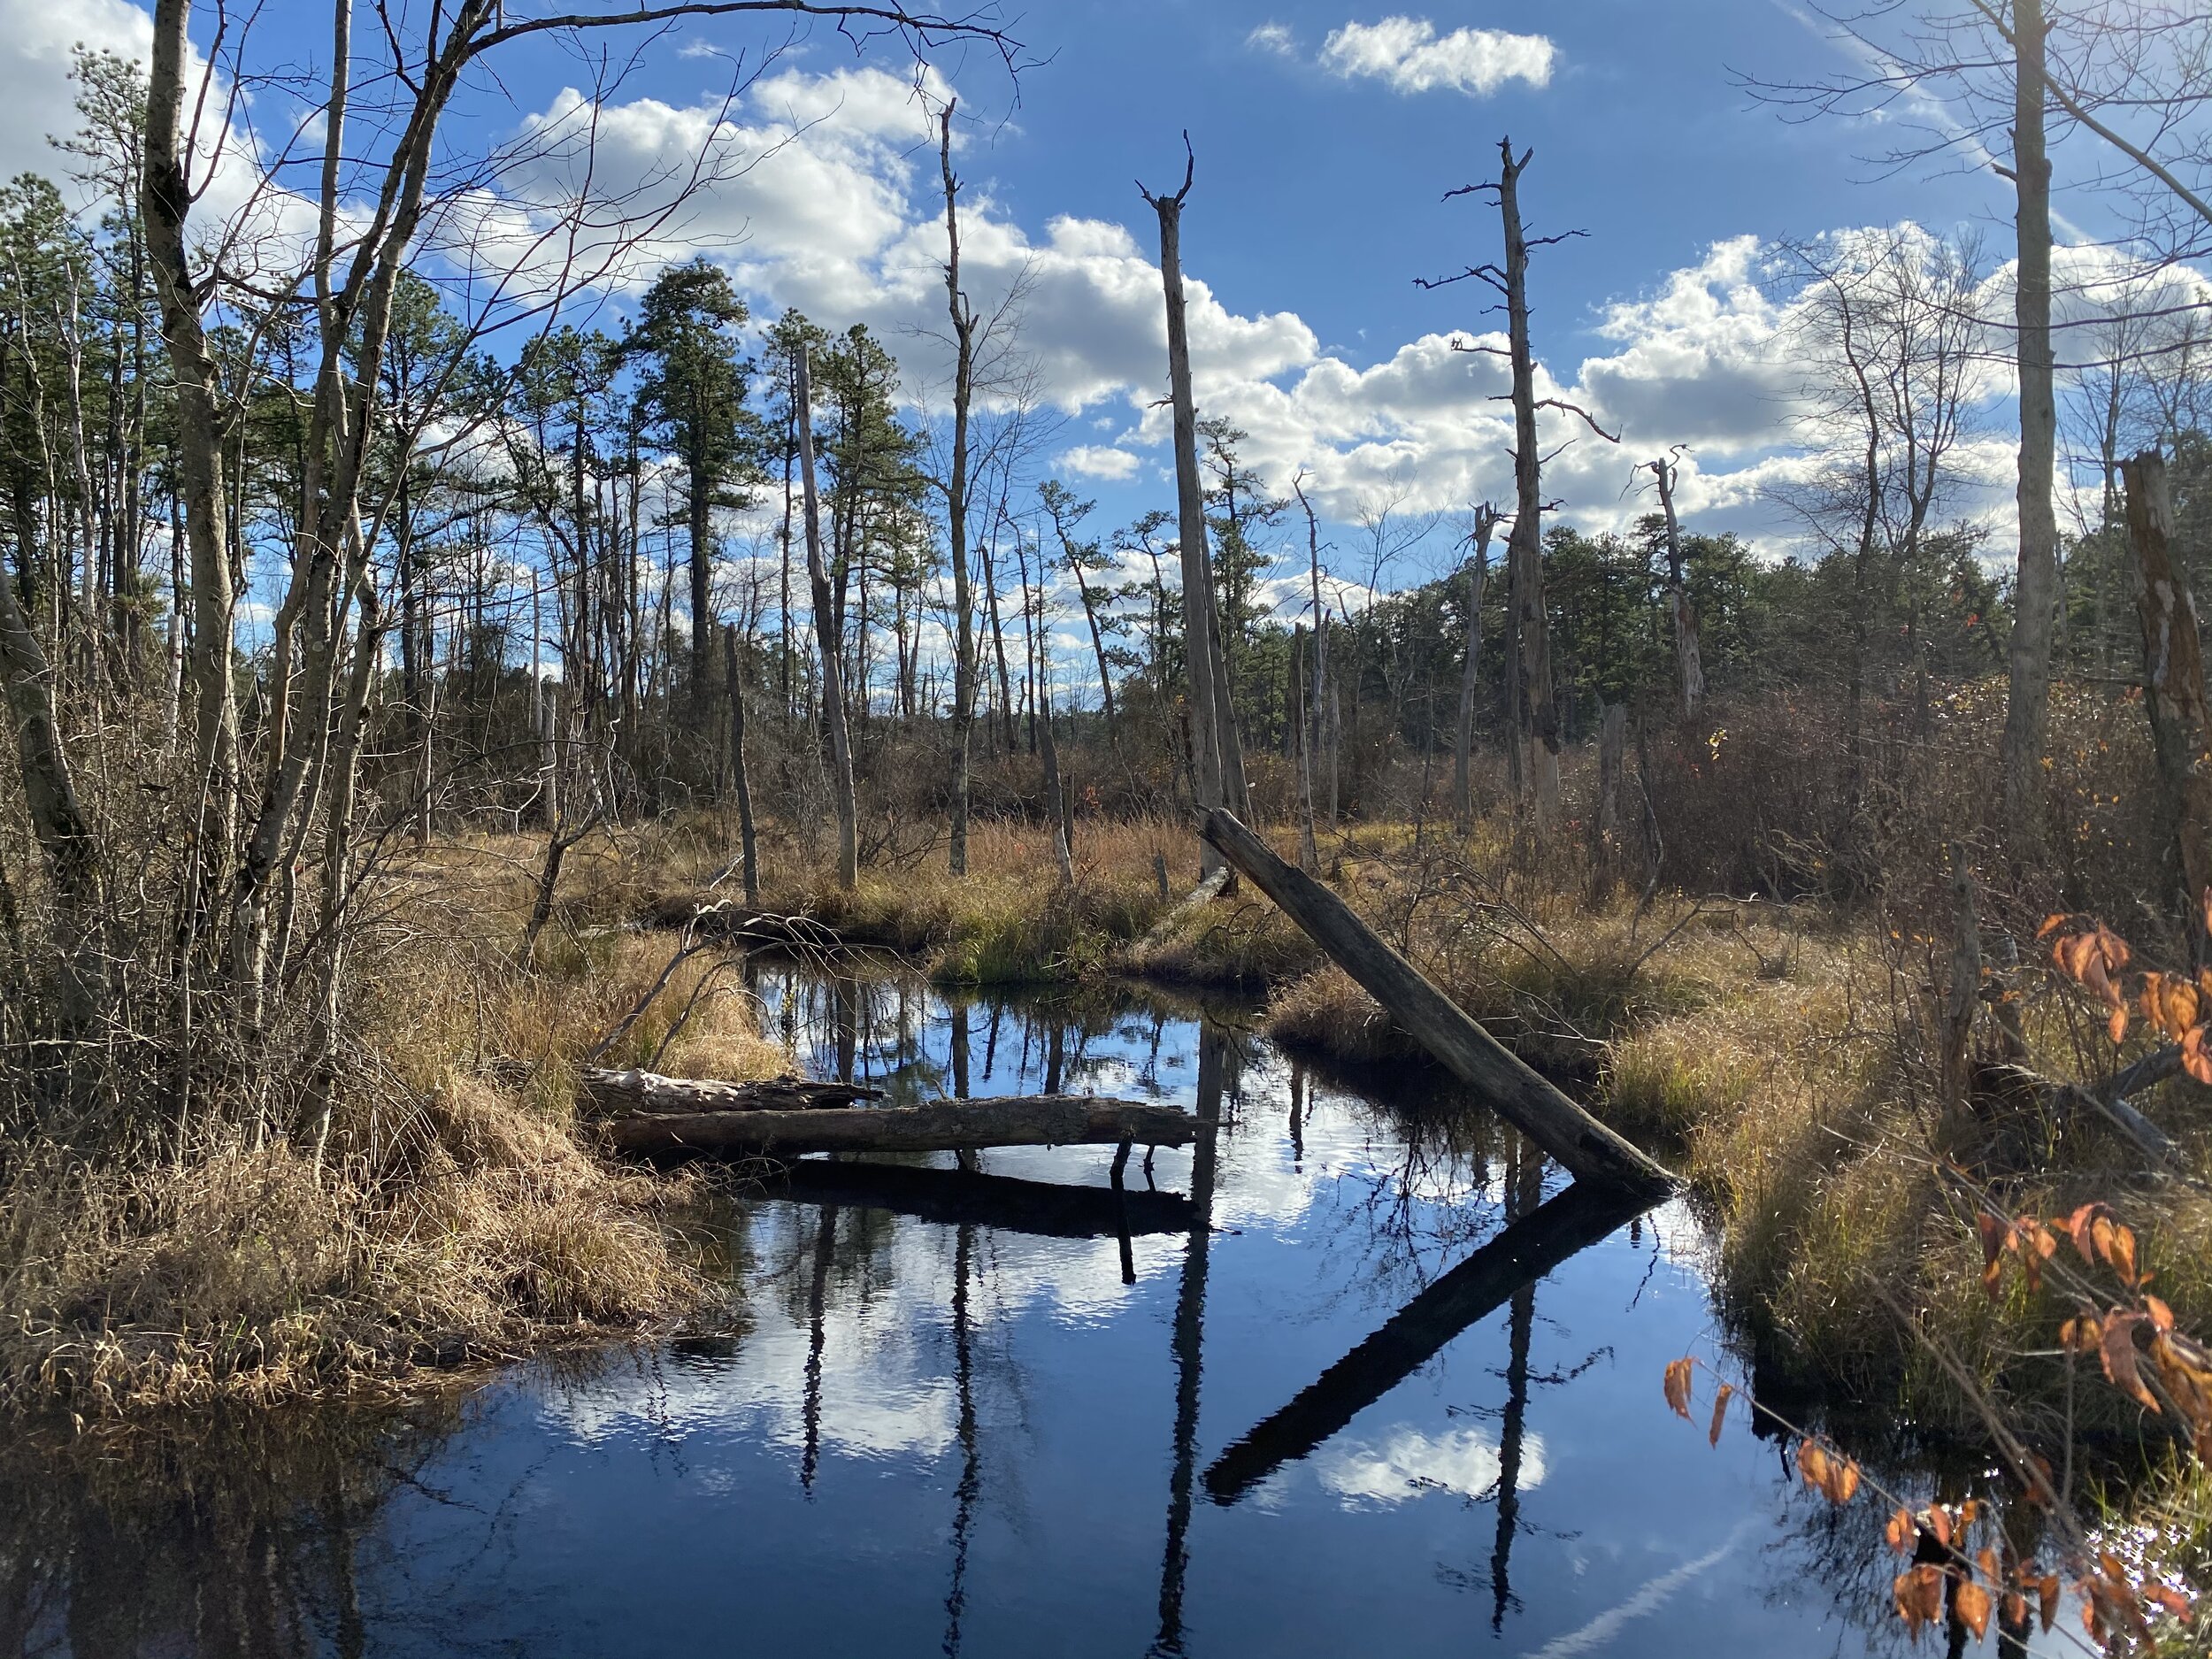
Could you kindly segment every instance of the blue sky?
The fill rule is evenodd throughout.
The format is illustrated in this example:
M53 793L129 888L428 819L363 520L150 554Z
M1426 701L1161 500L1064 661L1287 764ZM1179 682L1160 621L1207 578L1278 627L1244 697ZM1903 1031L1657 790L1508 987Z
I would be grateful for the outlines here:
M988 52L945 57L933 90L961 95L971 288L987 311L1024 272L1028 298L1016 345L1063 424L1032 464L1100 498L1099 529L1170 503L1155 224L1134 184L1172 185L1188 127L1200 164L1184 232L1202 411L1225 413L1253 434L1249 455L1279 489L1305 468L1345 575L1358 575L1363 514L1442 512L1510 493L1501 367L1448 343L1499 326L1477 284L1425 294L1412 281L1498 256L1495 209L1444 191L1492 174L1501 133L1536 151L1524 191L1532 230L1589 233L1537 256L1535 343L1549 380L1622 431L1618 449L1580 437L1547 477L1566 516L1595 528L1619 526L1649 503L1628 490L1637 463L1688 444L1680 501L1693 528L1742 530L1775 553L1791 545L1767 488L1806 465L1797 397L1803 374L1783 342L1793 302L1762 250L1766 242L1913 220L1936 233L1978 227L1987 239L1993 310L2001 311L2009 188L1989 172L1932 166L1886 178L1863 158L1893 133L1825 119L1795 126L1755 103L1738 76L1808 80L1850 65L1816 18L1780 0L1562 0L1562 4L1379 7L1335 0L1054 0L1006 12L1036 62L1012 86ZM733 52L782 38L738 19L697 23L652 44L629 78L595 105L576 56L545 45L511 57L463 100L451 132L459 146L595 120L603 180L638 180L705 143L738 166L608 296L616 315L658 259L703 250L727 263L764 316L793 303L833 326L864 319L900 353L918 408L941 394L941 230L925 116L895 48L864 56L818 26L714 123ZM147 16L132 0L0 1L0 166L50 165L38 135L69 122L65 49L75 37L142 54ZM1987 519L2001 549L2010 465L1998 384L1957 511ZM312 62L326 51L321 7L286 4L267 12L256 58ZM1414 580L1449 551L1443 534L1386 579ZM510 181L542 187L559 169L542 165ZM272 95L262 95L264 131L280 127ZM1574 434L1548 418L1547 447Z

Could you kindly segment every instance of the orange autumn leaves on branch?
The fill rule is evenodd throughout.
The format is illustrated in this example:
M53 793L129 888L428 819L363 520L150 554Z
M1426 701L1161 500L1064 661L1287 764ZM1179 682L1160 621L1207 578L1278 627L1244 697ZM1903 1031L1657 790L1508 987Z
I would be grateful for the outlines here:
M1802 1484L1839 1507L1852 1502L1863 1483L1892 1506L1882 1532L1886 1547L1909 1561L1892 1581L1892 1605L1916 1640L1923 1631L1952 1621L1979 1640L1995 1616L2004 1629L2024 1632L2032 1618L2049 1632L2061 1609L2062 1573L2014 1553L1993 1511L1979 1499L1915 1507L1864 1477L1860 1465L1824 1439L1804 1432L1745 1394L1746 1402L1795 1436L1796 1465ZM2103 1552L2069 1568L2085 1632L2101 1647L2124 1635L2148 1639L2151 1617L2162 1612L2185 1623L2194 1618L2195 1605L2186 1594L2154 1578L2135 1579L2117 1556ZM2135 1274L2131 1233L2094 1204L2074 1217L2067 1226L2087 1260L2092 1253L2126 1277ZM1664 1368L1663 1392L1671 1409L1690 1421L1697 1359L1685 1356ZM1736 1388L1723 1381L1716 1392L1708 1440L1717 1446ZM2158 1309L2116 1310L2170 1334L2170 1315L2154 1297L2144 1298ZM2028 1241L2022 1259L2048 1259L2039 1242L2049 1230L2030 1221L2016 1230ZM2047 1468L2038 1468L2030 1498L2046 1508L2055 1502Z
M2133 1007L2146 1022L2180 1047L2183 1069L2198 1082L2212 1086L2212 1053L2206 1050L2208 1025L2212 1023L2212 969L2200 970L2194 976L2150 970L2139 973L2131 996L2126 980L2131 953L2126 942L2094 918L2064 913L2049 916L2037 933L2038 941L2049 940L2051 962L2061 973L2092 994L2107 1010L2107 1031L2115 1044L2124 1039ZM2208 888L2201 900L2200 920L2212 933L2212 888Z

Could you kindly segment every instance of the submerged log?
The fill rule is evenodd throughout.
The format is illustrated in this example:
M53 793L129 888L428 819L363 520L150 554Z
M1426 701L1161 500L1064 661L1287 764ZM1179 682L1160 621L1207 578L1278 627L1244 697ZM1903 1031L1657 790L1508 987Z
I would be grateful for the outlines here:
M1002 1231L1072 1239L1186 1233L1194 1225L1191 1200L1179 1194L1066 1185L958 1170L902 1164L805 1159L791 1163L764 1183L767 1194L810 1203L878 1209L941 1225L972 1224Z
M1578 1177L1650 1190L1678 1185L1674 1175L1594 1118L1503 1047L1356 916L1341 898L1314 879L1276 856L1256 834L1227 811L1214 810L1204 819L1202 836L1270 898L1413 1036L1541 1150Z
M1641 1210L1641 1199L1616 1188L1578 1183L1516 1222L1434 1282L1278 1412L1229 1447L1204 1473L1204 1484L1216 1503L1228 1504L1281 1466L1311 1453L1441 1349L1445 1344L1578 1252L1606 1238Z
M686 1114L834 1110L850 1107L856 1102L883 1098L884 1090L864 1085L834 1081L815 1081L791 1077L743 1083L674 1078L639 1070L617 1071L587 1067L580 1072L579 1084L585 1105L596 1115Z
M1056 1094L939 1102L925 1106L880 1109L634 1114L609 1118L602 1126L606 1139L618 1150L660 1158L741 1152L782 1156L827 1151L924 1151L982 1149L1001 1146L1101 1144L1181 1145L1193 1141L1202 1121L1176 1109L1106 1098Z

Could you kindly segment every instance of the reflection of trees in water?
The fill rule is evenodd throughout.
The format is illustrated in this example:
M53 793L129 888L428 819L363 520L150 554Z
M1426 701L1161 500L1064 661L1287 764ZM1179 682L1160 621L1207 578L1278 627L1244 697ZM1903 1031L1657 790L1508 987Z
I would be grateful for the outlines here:
M26 1436L0 1463L0 1655L72 1655L73 1659L288 1659L315 1652L351 1659L368 1650L369 1625L359 1594L364 1537L396 1493L440 1495L424 1483L423 1471L465 1415L457 1402L443 1401L395 1413L360 1409L196 1421L188 1438L144 1430L127 1440L88 1436L57 1443Z

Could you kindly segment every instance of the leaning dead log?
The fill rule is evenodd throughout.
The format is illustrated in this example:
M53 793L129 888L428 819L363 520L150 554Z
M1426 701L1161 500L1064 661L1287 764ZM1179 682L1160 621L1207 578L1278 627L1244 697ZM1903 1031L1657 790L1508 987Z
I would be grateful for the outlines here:
M1177 1109L1104 1098L1061 1094L939 1102L924 1106L879 1109L633 1114L606 1119L601 1130L614 1149L657 1158L734 1153L783 1156L828 1151L926 1151L977 1149L1018 1145L1135 1144L1151 1146L1188 1144L1202 1121Z
M1320 882L1276 856L1256 835L1226 810L1209 812L1201 833L1237 870L1263 891L1436 1058L1483 1094L1492 1108L1549 1156L1579 1178L1651 1189L1678 1185L1675 1176L1592 1116L1503 1047L1360 919L1340 898Z
M883 1098L884 1091L869 1086L837 1081L818 1081L789 1077L743 1083L673 1078L643 1071L584 1068L579 1075L579 1092L587 1109L596 1115L652 1114L687 1114L839 1110L860 1102Z
M2102 1094L2077 1084L2054 1080L2015 1063L1995 1063L1975 1068L1974 1093L1983 1099L2029 1098L2060 1123L2093 1123L2120 1136L2147 1161L2154 1174L2186 1175L2191 1168L2184 1152L2164 1132L2130 1102L2128 1096L2174 1075L2181 1070L2181 1049L2167 1044L2120 1073Z

